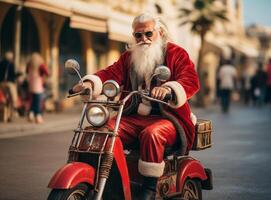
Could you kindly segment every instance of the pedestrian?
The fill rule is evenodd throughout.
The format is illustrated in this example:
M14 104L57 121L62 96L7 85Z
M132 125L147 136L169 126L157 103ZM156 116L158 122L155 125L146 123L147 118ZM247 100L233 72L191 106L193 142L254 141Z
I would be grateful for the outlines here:
M242 72L241 79L242 90L242 94L243 100L245 105L249 105L250 102L252 97L251 92L251 84L252 74L250 70L250 68L247 62L245 66L245 67Z
M34 122L34 120L38 123L43 123L42 110L42 104L44 96L44 90L45 90L44 86L46 78L49 74L47 66L44 63L43 59L39 53L33 53L29 62L28 62L26 71L27 75L28 87L31 97L31 103L30 110L28 115L28 119L30 122Z
M209 76L208 72L205 71L203 74L203 78L204 90L203 92L204 96L204 106L207 106L210 102L210 94L211 88L209 80Z
M258 63L258 68L255 74L252 78L251 83L252 88L253 102L255 106L261 106L264 104L266 92L268 75L267 74L263 69L263 63L261 62Z
M126 107L118 130L118 134L125 146L133 143L138 140L140 144L140 158L138 164L138 168L143 177L142 190L140 200L154 199L156 194L156 187L158 178L163 174L165 164L163 160L166 146L173 146L178 144L178 137L185 137L187 141L187 153L192 147L193 141L195 134L195 127L191 118L191 113L188 101L199 89L199 82L195 67L186 51L181 47L169 41L167 29L161 21L147 12L136 17L132 23L134 42L127 51L122 54L117 62L103 70L98 71L95 75L86 75L83 79L85 87L92 87L94 96L101 94L102 83L107 80L114 80L127 91L140 90L146 88L150 88L150 95L154 98L161 100L168 94L174 95L170 103L174 108L167 107L162 112L160 107L156 104L151 104L151 102L145 99L141 100L134 96L130 105ZM170 81L157 84L150 80L155 68L160 65L166 65L171 72ZM116 118L112 118L107 125L114 128ZM74 93L83 89L80 83L74 87ZM123 99L126 93L122 93L121 99ZM180 130L185 130L183 136ZM166 116L172 116L167 119Z
M4 58L0 63L0 88L6 92L7 90L11 97L11 103L12 109L10 112L10 116L8 120L11 121L15 112L16 115L18 104L18 96L16 84L16 79L18 75L15 71L14 61L14 55L12 51L7 51L5 54Z
M268 63L267 66L267 77L268 75L267 82L266 97L266 103L271 103L271 58L270 58Z
M223 113L227 113L229 111L231 99L231 94L233 90L235 87L235 85L237 77L237 71L233 65L232 65L230 60L226 60L224 64L220 67L218 74L219 83L219 91L221 107Z

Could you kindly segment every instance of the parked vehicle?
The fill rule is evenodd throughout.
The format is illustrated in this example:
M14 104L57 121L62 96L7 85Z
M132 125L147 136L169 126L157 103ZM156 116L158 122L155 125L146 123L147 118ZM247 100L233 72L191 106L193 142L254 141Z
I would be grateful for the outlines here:
M150 97L148 91L131 91L123 100L115 100L120 90L118 85L114 80L110 80L103 83L103 94L108 98L105 100L92 100L92 90L87 90L77 93L69 94L68 98L80 95L89 98L84 100L84 104L78 126L74 131L74 135L69 150L68 162L55 173L48 186L52 190L47 200L70 200L74 199L78 200L93 199L98 200L102 199L107 200L111 199L124 200L138 199L139 190L142 177L139 173L137 167L139 158L137 149L133 149L125 150L119 137L117 132L122 115L125 103L134 95L169 106L167 102L158 100ZM200 162L182 151L170 149L163 158L166 163L164 173L159 179L157 186L156 199L169 199L202 200L202 189L208 190L212 189L212 174L210 169L204 168ZM199 150L211 147L211 124L209 120L203 120L196 123L197 135L194 145L194 150ZM167 80L170 76L170 72L165 65L156 68L153 78L160 80ZM66 63L67 70L72 74L77 74L81 78L79 71L79 64L74 60L68 60ZM115 112L117 119L115 125L114 130L108 128L106 124L113 112Z

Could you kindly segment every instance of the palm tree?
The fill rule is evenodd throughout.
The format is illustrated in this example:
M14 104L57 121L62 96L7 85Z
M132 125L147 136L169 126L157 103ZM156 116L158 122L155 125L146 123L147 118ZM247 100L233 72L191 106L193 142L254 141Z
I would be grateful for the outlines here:
M197 98L197 102L198 106L205 106L203 102L203 98L204 96L203 91L205 90L204 77L203 72L204 74L203 66L201 66L203 54L203 51L205 43L205 37L208 31L210 31L217 21L229 21L226 17L226 9L222 8L219 8L215 2L217 1L215 0L193 0L192 7L193 8L181 8L180 11L180 17L182 21L180 25L190 24L191 26L191 31L196 34L200 36L201 42L197 64L197 67L200 81L201 85L201 89L198 94Z

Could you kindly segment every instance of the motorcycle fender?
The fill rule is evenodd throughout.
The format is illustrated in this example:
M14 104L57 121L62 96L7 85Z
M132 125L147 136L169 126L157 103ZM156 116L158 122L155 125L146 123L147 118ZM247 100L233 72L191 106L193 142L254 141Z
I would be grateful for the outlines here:
M196 160L192 159L187 159L181 162L180 166L177 179L177 191L182 191L183 186L185 181L187 178L194 179L194 178L199 180L202 181L206 180L208 178L205 172L204 168L200 162Z
M67 189L75 187L78 184L83 182L92 185L94 184L95 174L95 169L91 166L85 163L78 162L75 162L67 164L59 169L54 175L50 181L48 185L49 188L56 189Z
M130 182L129 174L128 170L125 156L123 152L123 148L121 140L118 138L117 137L115 142L114 149L114 158L120 174L121 178L124 195L125 200L130 200L133 198L131 197Z

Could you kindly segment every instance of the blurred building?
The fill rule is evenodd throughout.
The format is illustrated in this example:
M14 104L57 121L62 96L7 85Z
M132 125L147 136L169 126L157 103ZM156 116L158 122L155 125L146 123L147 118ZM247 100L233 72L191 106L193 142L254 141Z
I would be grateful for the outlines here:
M0 51L1 55L8 50L15 51L15 63L18 71L24 72L27 60L32 52L40 52L45 59L51 73L50 79L51 91L55 101L61 99L66 95L67 89L73 85L77 80L66 75L63 67L65 59L74 58L80 62L82 74L95 72L96 70L114 62L125 49L125 43L130 40L132 31L131 24L134 16L146 10L160 15L168 24L173 36L177 35L173 28L177 26L175 12L175 1L156 1L138 0L134 1L116 0L72 0L68 1L64 0L0 0L0 16L1 38L0 42L1 46Z
M216 94L216 76L218 69L225 60L231 60L234 66L238 69L240 76L242 72L243 68L247 68L247 66L254 68L256 64L259 55L259 51L257 48L257 42L253 39L247 36L245 30L243 19L243 9L242 0L219 0L216 2L216 6L225 8L227 11L227 22L220 22L216 23L214 28L210 31L208 33L206 37L206 43L204 51L203 65L205 69L206 74L208 74L208 80L210 87L210 92L209 97L210 101L214 101Z
M198 37L191 34L189 26L179 26L178 9L189 5L192 1L182 0L68 0L0 0L0 55L9 50L15 51L15 63L18 71L24 72L27 61L32 52L40 52L44 58L50 70L50 89L53 101L59 101L63 99L67 91L76 81L74 77L66 76L64 69L64 62L69 58L74 58L80 62L82 74L95 72L96 70L112 64L120 55L125 49L125 45L131 38L132 31L131 26L133 18L141 12L146 11L157 14L167 24L172 40L184 47L189 53L193 61L196 63L200 41ZM253 46L251 47L245 35L242 17L242 0L218 0L221 6L227 7L230 21L226 24L218 24L215 30L208 35L207 40L207 45L205 51L204 61L209 77L211 88L211 96L214 96L216 71L222 58L229 58L234 59L235 63L239 64L245 59L254 59L258 55Z
M252 25L246 28L246 32L247 34L250 39L255 41L257 48L259 51L259 58L258 56L259 62L261 62L266 63L271 57L271 27L264 26L255 24Z

